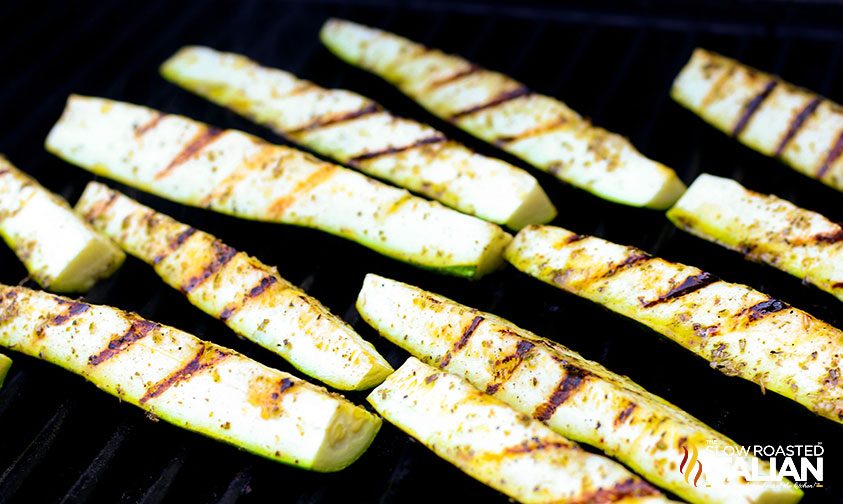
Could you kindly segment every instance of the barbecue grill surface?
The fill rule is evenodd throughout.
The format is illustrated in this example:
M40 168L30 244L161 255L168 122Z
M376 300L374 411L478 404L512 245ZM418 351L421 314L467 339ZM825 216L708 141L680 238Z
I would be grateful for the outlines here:
M19 0L0 3L0 66L0 153L74 203L92 175L46 154L42 144L70 92L127 100L230 128L238 128L282 144L278 136L162 80L156 67L183 44L203 44L240 53L329 87L344 87L370 96L396 112L426 121L484 153L507 157L431 116L386 84L335 59L317 40L318 29L328 16L341 16L391 30L515 76L536 90L559 97L598 124L630 137L644 153L675 168L687 184L703 171L734 178L759 191L773 193L843 221L843 195L747 149L680 108L668 98L669 85L694 46L708 47L773 72L843 102L843 38L839 23L843 9L827 5L750 2L683 2L686 12L667 2L604 2L551 8L536 2L509 7L497 4L403 2L400 6L374 1L360 6L340 1L288 3L226 2L60 3L50 6ZM335 474L313 474L279 465L154 420L50 364L12 353L16 362L0 395L0 502L413 502L421 499L448 502L506 502L505 498L471 479L387 424L370 450L348 470ZM806 490L804 502L843 502L843 429L774 394L761 395L756 385L712 371L706 362L647 329L597 306L507 269L474 283L440 276L397 263L353 243L310 230L243 221L177 205L106 180L146 204L211 233L272 265L351 323L397 367L407 355L379 337L358 317L353 304L366 272L375 272L442 293L466 304L501 315L634 379L742 444L824 444L826 488ZM843 328L843 314L839 301L784 274L676 230L661 213L607 203L532 169L560 211L553 224L639 247L670 259L699 266L727 280L746 283ZM234 348L269 365L291 370L279 357L235 337L225 326L195 309L179 293L165 286L147 266L131 258L114 277L101 283L86 296L89 301L117 306ZM16 284L27 274L9 249L0 246L0 282ZM366 394L349 394L361 404Z

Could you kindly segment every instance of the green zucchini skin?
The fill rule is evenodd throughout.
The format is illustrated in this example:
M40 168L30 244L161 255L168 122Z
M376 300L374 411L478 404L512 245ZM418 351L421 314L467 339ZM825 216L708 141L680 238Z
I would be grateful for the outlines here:
M817 414L838 423L843 423L843 380L839 380L840 372L839 362L843 359L843 332L803 311L745 285L729 283L695 267L664 260L633 247L625 246L551 226L530 226L521 231L506 252L507 260L521 271L563 290L595 302L648 326L710 362L712 367L730 376L738 376L795 401Z
M843 107L808 90L786 82L779 77L761 71L708 50L697 48L676 78L671 89L672 98L713 126L760 153L778 159L798 172L843 192Z
M365 97L347 90L326 89L281 70L264 67L242 55L216 51L207 47L191 46L182 48L162 65L161 74L171 82L272 129L280 135L317 153L440 202L459 211L517 230L526 225L547 223L555 217L556 210L534 177L523 170L498 159L483 156L448 138L442 133L424 124L391 114L379 104Z
M12 364L12 360L8 357L4 355L0 354L0 388L2 388L4 382L7 375Z
M766 502L797 502L802 495L801 491L785 480L782 484L748 483L733 475L729 480L715 481L714 474L732 474L732 465L704 449L711 441L723 447L739 448L735 442L669 402L647 391L628 378L615 373L556 342L537 335L493 314L482 312L447 298L395 280L369 273L358 296L357 308L363 318L383 336L433 367L463 377L478 389L502 401L523 414L541 421L566 438L591 445L620 461L651 482L693 503ZM674 465L689 447L698 447L707 480L697 486L689 484ZM740 462L765 468L767 463L747 455Z
M447 274L476 278L503 266L502 251L512 237L496 225L412 195L407 191L389 186L357 172L323 161L296 149L270 144L250 135L234 130L220 130L181 116L165 114L145 107L99 98L71 96L64 113L47 138L47 150L68 161L90 171L173 201L247 219L309 227L351 240L392 258Z
M523 84L503 74L484 69L458 56L446 54L391 33L344 20L332 19L324 24L320 34L323 43L342 60L382 77L434 114L471 134L516 156L563 181L607 200L631 206L664 209L670 207L686 188L673 170L642 155L626 138L595 126L559 100L533 92Z
M734 180L702 173L675 205L667 213L668 218L679 228L694 235L743 254L747 259L764 263L786 272L843 300L843 227L820 214L799 207L775 196L762 194L746 189Z
M125 255L116 245L98 233L74 213L66 201L42 186L34 179L14 166L0 154L0 235L23 263L31 276L41 287L55 292L76 293L88 291L97 281L111 276L123 263Z
M364 390L379 384L393 369L372 345L317 300L280 276L276 268L268 266L242 252L237 251L210 234L181 223L97 182L90 182L76 206L76 211L98 230L116 242L127 252L150 265L167 284L183 293L191 303L210 315L222 321L239 335L283 357L304 373L340 390Z
M104 391L174 425L196 432L278 462L316 471L337 471L352 463L368 448L380 426L380 419L341 397L289 374L265 366L234 351L199 339L187 333L108 306L94 305L26 288L0 285L0 346L50 362L85 378Z

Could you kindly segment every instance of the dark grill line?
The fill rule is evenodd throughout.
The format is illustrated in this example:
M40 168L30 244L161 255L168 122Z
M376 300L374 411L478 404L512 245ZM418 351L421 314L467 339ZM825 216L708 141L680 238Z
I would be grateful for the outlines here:
M143 405L151 399L158 397L172 387L190 379L196 374L215 365L229 355L219 349L203 344L195 356L185 365L157 383L148 388L146 392L138 402Z
M546 123L526 130L518 134L498 137L492 143L499 147L505 146L507 144L520 140L549 132L568 122L568 119L561 117L555 119Z
M838 135L836 142L829 152L823 163L817 171L816 178L821 179L823 178L831 167L843 152L843 130Z
M545 422L551 418L560 405L561 405L579 388L589 375L584 369L578 368L567 363L563 363L566 373L565 377L561 380L547 402L537 407L533 414L533 417L543 422Z
M192 141L185 146L173 159L167 167L155 174L154 179L159 180L167 176L175 168L197 154L213 142L224 132L220 129L206 126L204 130L196 135Z
M473 114L480 111L496 107L514 99L531 94L531 91L525 86L522 85L510 91L503 92L488 102L476 105L464 110L452 114L449 119L453 121L465 116Z
M817 97L810 101L792 120L788 130L775 151L775 156L779 157L787 146L801 129L804 123L813 113L822 101L822 98Z
M648 302L643 305L646 309L664 302L678 298L686 295L706 287L720 280L710 273L704 272L697 275L692 275L688 277L680 284L669 291L665 294L660 296L654 300Z
M446 137L439 135L424 138L403 146L390 147L379 150L366 153L355 156L349 159L348 164L354 165L367 160L387 155L397 154L405 151L426 145L440 143L447 141Z
M189 227L184 231L178 234L168 245L166 252L158 255L153 259L153 264L157 265L168 256L180 248L197 230L193 227Z
M228 246L217 240L213 241L214 252L214 256L210 263L205 266L199 275L190 278L182 285L181 290L185 293L189 293L201 285L211 276L223 267L237 254L236 250Z
M478 66L471 64L469 67L429 83L426 87L427 91L431 91L446 84L452 83L458 80L460 80L481 70L482 69Z
M61 314L54 316L51 320L48 325L61 325L77 315L87 311L91 306L85 303L72 301L74 302L61 301L60 304L67 305L67 309Z
M483 317L478 315L474 317L474 318L467 328L466 328L458 341L454 343L452 350L446 353L446 354L441 360L439 367L443 368L447 367L450 362L452 355L458 352L467 345L468 341L479 325L484 319Z
M382 111L382 107L376 103L370 103L359 110L348 112L332 117L327 117L323 116L301 127L289 130L285 133L288 135L293 135L316 130L321 128L338 124L376 113Z
M150 130L157 126L159 123L166 115L161 113L156 113L150 120L145 123L138 126L135 130L135 136L140 137Z
M634 251L632 254L616 265L611 267L607 272L603 274L600 278L608 278L614 276L619 272L638 263L650 260L653 257L648 254L640 251Z
M118 195L116 192L112 192L109 196L107 200L102 201L97 204L87 213L85 215L86 220L93 221L104 213L113 205L116 200Z
M223 310L218 318L224 322L231 318L239 309L243 307L248 299L258 297L270 287L278 282L278 278L273 275L267 275L254 287L250 289L243 300L239 302L234 302Z
M749 308L749 321L755 321L771 313L774 313L788 308L787 304L779 300L770 298L766 301L761 302Z
M110 359L129 348L137 341L147 336L149 332L161 327L157 324L143 319L138 319L133 321L131 326L125 333L118 337L111 340L106 348L99 353L89 357L88 361L90 365L96 366Z
M509 381L523 361L526 354L536 346L532 343L525 340L519 341L513 354L508 355L497 362L495 368L497 381L489 384L486 388L486 393L490 395L494 395L502 385ZM516 361L508 367L500 369L501 365L507 364L512 361Z
M733 130L732 135L737 137L744 129L753 115L772 92L779 82L774 80L768 83L759 94L754 97L747 103L739 120Z

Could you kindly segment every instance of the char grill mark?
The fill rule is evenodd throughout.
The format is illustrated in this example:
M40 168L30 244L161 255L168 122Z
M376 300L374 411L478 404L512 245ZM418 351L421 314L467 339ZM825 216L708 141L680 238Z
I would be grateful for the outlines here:
M517 445L508 447L504 449L504 453L509 454L527 454L538 451L561 448L571 448L573 447L557 441L551 441L534 437Z
M514 89L499 94L488 102L476 105L464 110L453 113L450 117L451 122L465 116L473 114L477 112L499 106L509 101L531 94L531 91L525 86L522 85Z
M261 279L259 283L248 291L242 301L233 303L225 308L218 317L224 322L231 318L239 309L243 307L248 300L260 296L270 287L278 282L278 278L273 275L267 275Z
M301 195L313 190L320 185L330 179L338 167L330 164L324 164L301 182L286 195L279 198L270 204L268 211L270 215L277 216L281 216L291 206L296 202Z
M439 79L427 84L426 90L431 91L437 88L454 82L462 79L480 71L482 69L475 65L470 65L469 67Z
M137 341L147 336L152 331L161 326L155 323L141 319L137 319L132 321L130 328L123 334L111 340L106 348L99 353L89 357L88 361L90 365L96 366L112 358L131 347Z
M642 480L630 478L614 485L610 488L600 488L584 498L575 502L575 504L593 503L599 503L603 504L615 502L630 498L645 497L655 495L659 493L654 487Z
M639 251L635 251L618 264L614 265L599 278L608 278L613 276L623 270L639 263L653 259L649 254Z
M745 128L755 113L769 96L778 84L779 81L773 80L766 84L762 91L750 100L745 106L741 116L735 126L732 133L733 136L738 136Z
M99 202L92 207L90 211L85 214L85 219L89 221L93 221L95 220L109 209L115 202L118 196L116 192L112 192L106 200Z
M374 151L361 154L349 159L348 164L353 165L359 164L361 162L379 157L400 153L408 150L427 145L441 143L442 143L448 140L442 135L436 135L418 140L410 144L402 146L390 147Z
M541 125L526 130L518 134L498 137L492 143L498 147L502 147L508 144L527 138L540 135L553 130L567 123L569 120L563 117L559 117Z
M823 163L817 171L816 178L821 179L826 175L828 171L840 156L843 151L843 130L838 135L838 136L833 146L829 151Z
M217 128L205 126L203 130L198 133L191 142L186 145L173 159L167 167L155 174L155 180L159 180L170 174L174 169L199 153L205 148L216 140L224 131Z
M771 313L773 313L787 309L790 306L782 301L771 298L752 306L748 309L750 321L755 321L762 318Z
M303 126L287 131L287 135L294 135L307 132L311 132L325 127L335 125L379 112L383 110L379 104L374 103L370 103L357 110L344 113L334 116L322 116Z
M214 256L211 260L202 270L199 274L190 278L181 286L181 290L185 293L189 293L204 283L210 277L226 265L238 252L234 249L224 244L218 240L213 241Z
M589 373L585 370L563 362L566 373L546 402L535 409L533 417L543 422L548 421L554 414L558 407L570 398L571 395L575 393L588 378Z
M139 138L151 129L155 128L166 115L161 113L156 113L150 120L145 123L138 125L135 129L135 136Z
M813 113L822 101L822 98L814 98L793 118L787 132L779 144L775 152L775 156L780 157L784 150L800 130L805 122Z
M149 387L144 395L139 399L140 404L144 404L150 400L158 397L168 390L172 387L184 382L188 381L197 374L216 365L230 354L225 352L220 349L204 343L193 358L182 367L155 384Z
M60 325L80 314L88 310L91 306L85 303L73 301L67 302L69 301L60 300L60 304L67 306L64 312L55 316L49 321L47 325Z
M455 342L451 351L447 352L445 356L441 360L439 367L443 369L449 365L452 355L463 349L467 344L470 338L482 321L486 319L478 315L472 321L469 325L463 332L459 340Z
M676 299L704 288L720 280L708 272L703 272L697 275L692 275L688 277L680 284L669 291L665 294L660 296L654 300L647 302L643 305L646 309L671 300Z
M157 265L168 256L178 250L197 230L193 227L189 227L184 231L178 234L168 245L166 252L156 256L153 260L153 264Z
M526 340L520 340L516 346L514 353L506 356L499 360L495 365L495 377L497 381L489 384L486 388L486 393L493 395L498 391L500 387L510 379L523 361L525 357L536 345Z

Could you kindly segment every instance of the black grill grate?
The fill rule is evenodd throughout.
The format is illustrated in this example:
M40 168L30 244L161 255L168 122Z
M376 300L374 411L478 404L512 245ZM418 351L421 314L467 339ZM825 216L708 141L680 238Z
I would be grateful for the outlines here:
M70 92L105 96L139 103L282 141L267 131L162 81L156 67L182 44L197 43L239 52L328 86L342 86L372 96L396 112L423 119L485 153L513 160L430 116L383 82L339 62L318 43L317 31L327 16L345 16L401 33L513 75L539 91L558 96L605 127L628 135L645 153L676 168L687 183L703 170L736 178L761 191L775 193L842 221L840 194L747 150L679 108L666 95L673 77L697 44L781 73L791 81L811 87L840 102L842 38L838 20L843 9L825 5L751 2L690 2L693 14L681 13L673 3L656 1L608 2L561 7L435 2L288 2L102 3L64 2L53 5L11 0L0 4L0 64L4 70L0 85L0 152L73 202L91 176L48 155L41 145ZM332 475L311 474L272 463L148 418L52 366L15 354L16 363L0 396L0 502L361 502L412 502L421 497L449 502L505 502L502 497L460 473L393 428L386 425L370 451L348 470ZM271 264L347 320L397 366L406 354L378 338L356 315L353 302L366 272L372 271L420 285L485 310L494 311L629 376L742 443L823 443L825 450L825 489L807 490L805 502L841 502L841 428L776 395L762 396L754 385L717 374L701 360L643 328L590 303L562 293L508 269L474 284L421 272L344 241L309 230L245 222L180 206L119 186L142 201L212 233ZM837 301L786 276L674 230L661 213L625 208L599 200L534 171L560 211L556 224L638 246L675 260L698 265L726 279L748 283L841 327L843 318ZM266 363L290 370L278 357L237 339L221 324L203 315L151 275L148 267L132 259L114 277L93 289L89 300L118 306L235 348ZM26 275L12 253L2 247L0 281L14 284ZM361 404L364 394L350 395Z

